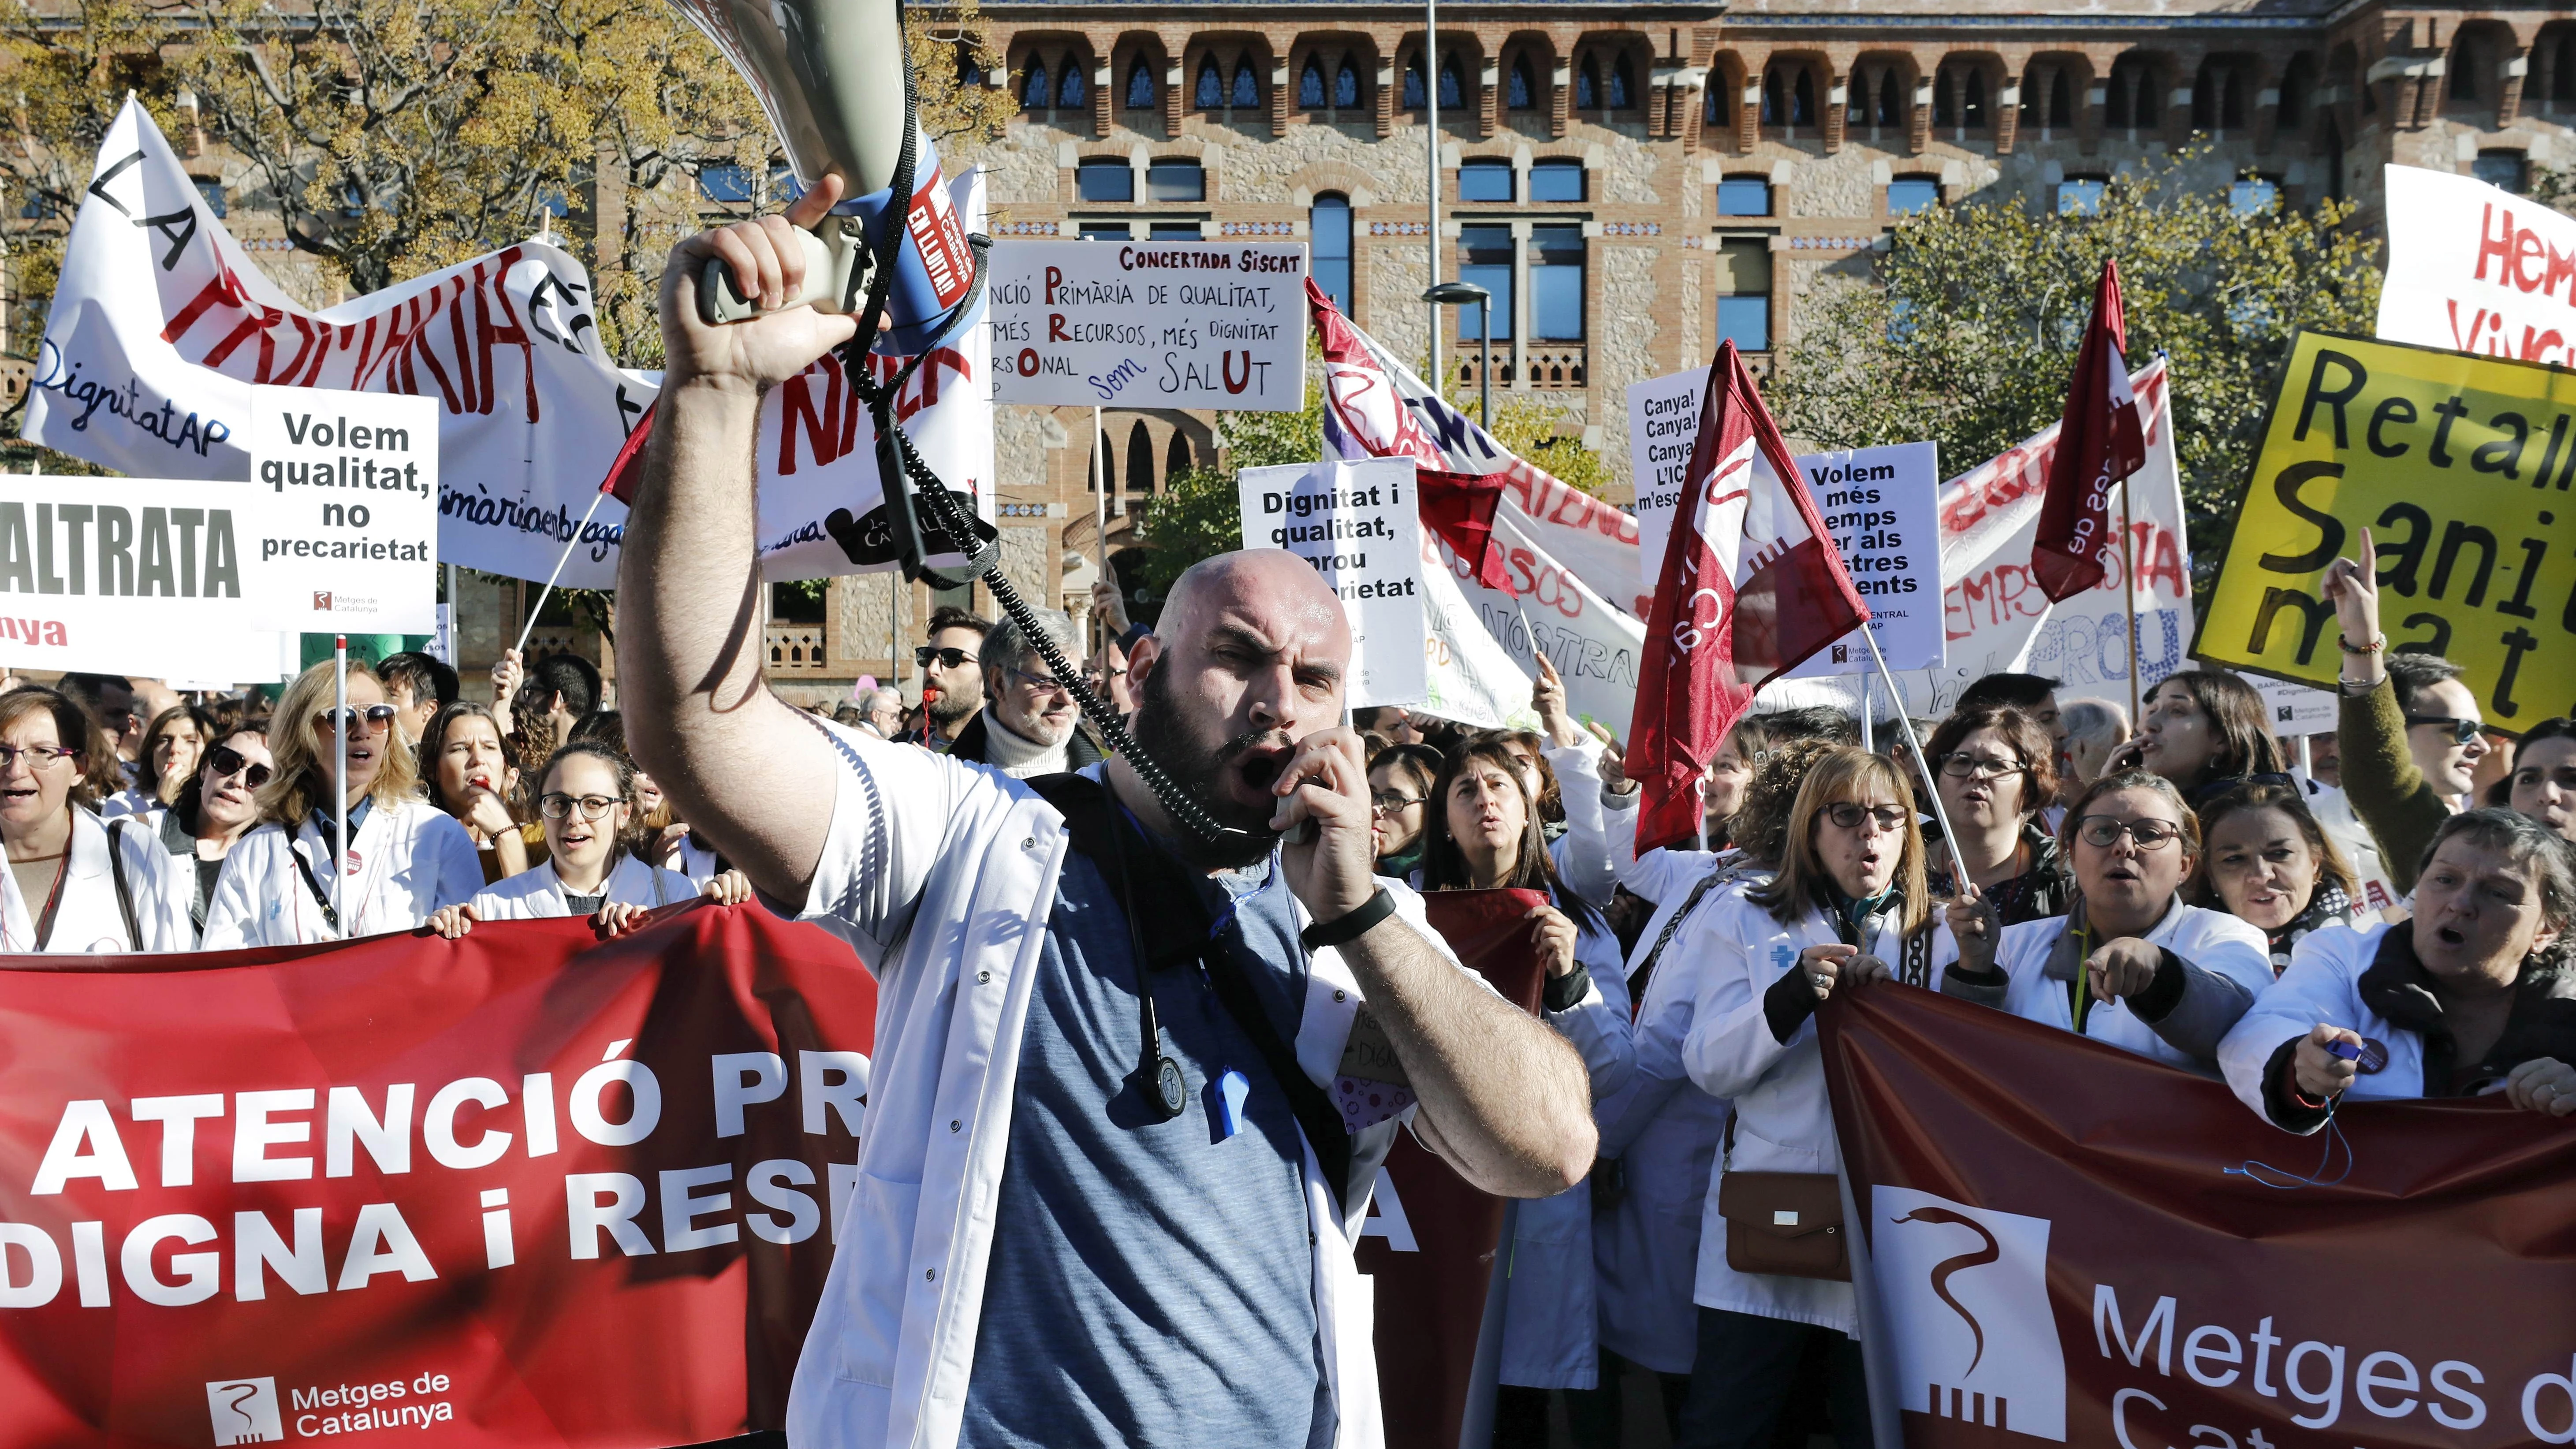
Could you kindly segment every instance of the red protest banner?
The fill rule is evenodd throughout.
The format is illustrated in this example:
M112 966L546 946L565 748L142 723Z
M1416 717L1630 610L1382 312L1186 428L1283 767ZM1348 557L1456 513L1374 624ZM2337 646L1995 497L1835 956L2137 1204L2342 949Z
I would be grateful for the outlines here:
M1476 1189L1408 1135L1400 1135L1382 1170L1379 1193L1355 1260L1373 1280L1376 1349L1388 1449L1453 1449L1460 1443L1494 1260L1504 1218L1504 1201ZM1432 891L1423 897L1429 921L1465 964L1481 973L1507 999L1536 1015L1543 972L1524 915L1546 899L1527 890Z
M2342 1143L2289 1136L2258 1118L2223 1085L2060 1031L1914 989L1888 987L1836 995L1818 1015L1838 1131L1870 1261L1873 1388L1902 1415L1903 1442L1918 1449L2049 1441L2140 1449L2368 1449L2442 1445L2458 1449L2576 1441L2576 1260L2566 1250L2567 1204L2576 1188L2576 1132L2496 1100L2356 1103L2336 1116ZM2272 1182L2319 1178L2317 1185L2267 1188L2242 1173L2248 1163L2273 1164Z
M876 985L843 943L755 908L696 907L606 944L581 920L483 924L457 943L417 934L306 948L167 957L13 958L0 975L0 1449L302 1442L389 1428L433 1432L436 1445L645 1449L782 1426L789 1379L829 1263L864 1112Z

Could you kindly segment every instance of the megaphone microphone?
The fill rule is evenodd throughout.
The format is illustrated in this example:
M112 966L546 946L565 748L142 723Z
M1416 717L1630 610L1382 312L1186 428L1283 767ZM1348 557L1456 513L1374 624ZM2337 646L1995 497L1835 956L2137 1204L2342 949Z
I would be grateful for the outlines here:
M801 187L809 190L831 174L842 178L845 198L803 238L806 264L804 289L781 304L843 314L859 312L877 285L884 286L882 326L873 349L889 355L916 355L964 320L954 314L969 302L976 265L932 141L912 114L908 58L898 0L671 0L731 61L758 99ZM761 312L755 300L742 295L730 265L710 260L698 281L700 319L711 326L748 320ZM910 176L903 176L907 134L911 141ZM889 264L893 273L880 284L874 273Z

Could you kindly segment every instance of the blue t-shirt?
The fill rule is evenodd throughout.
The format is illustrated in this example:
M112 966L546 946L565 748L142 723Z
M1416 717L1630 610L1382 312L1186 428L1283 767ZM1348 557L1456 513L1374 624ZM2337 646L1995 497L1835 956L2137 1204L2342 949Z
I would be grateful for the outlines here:
M1059 881L1021 1045L1010 1138L961 1433L961 1449L1152 1445L1330 1446L1336 1426L1318 1330L1299 1126L1252 1039L1237 1026L1197 963L1165 968L1152 981L1165 1051L1182 1066L1188 1089L1183 1115L1161 1122L1132 1079L1140 1059L1139 963L1113 881L1088 857L1069 851ZM1302 1015L1307 971L1292 904L1275 857L1263 868L1196 882L1219 929L1237 933L1237 952L1276 1031L1292 1042ZM1240 1073L1238 1131L1225 1133L1227 1074Z

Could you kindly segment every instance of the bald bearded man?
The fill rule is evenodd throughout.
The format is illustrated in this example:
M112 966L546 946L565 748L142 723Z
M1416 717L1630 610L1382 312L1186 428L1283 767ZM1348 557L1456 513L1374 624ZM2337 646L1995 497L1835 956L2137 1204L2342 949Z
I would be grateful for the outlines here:
M790 1441L813 1446L1358 1445L1381 1438L1368 1311L1351 1259L1376 1167L1402 1121L1472 1182L1499 1195L1544 1197L1583 1178L1596 1145L1583 1065L1563 1040L1456 966L1404 886L1371 875L1369 789L1357 736L1339 725L1351 642L1341 607L1310 568L1284 552L1230 554L1199 565L1176 583L1157 631L1132 650L1137 739L1233 833L1214 846L1181 830L1122 758L1034 783L818 721L766 693L759 668L753 448L762 393L852 334L852 322L799 307L720 329L700 325L693 285L710 258L773 304L802 281L789 227L817 220L839 197L829 179L786 213L700 235L672 252L659 303L669 362L647 469L624 535L620 669L636 758L778 908L840 931L880 978L880 1007L864 1137L837 1258L799 1365L788 1418ZM1341 1090L1355 1066L1388 1060L1364 1094Z

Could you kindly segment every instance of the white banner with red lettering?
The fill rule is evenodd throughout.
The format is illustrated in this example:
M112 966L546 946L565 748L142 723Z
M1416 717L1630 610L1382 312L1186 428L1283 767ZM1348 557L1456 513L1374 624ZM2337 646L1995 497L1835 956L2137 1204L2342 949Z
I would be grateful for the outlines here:
M1914 718L1936 718L1946 713L1965 685L1991 672L2026 671L2060 678L2060 700L2095 696L2127 707L2129 665L2124 562L2116 548L2108 549L2103 583L2052 607L2029 570L2057 424L2034 437L1941 486L1939 507L1947 662L1939 669L1896 671ZM2131 375L2147 446L2145 463L2129 480L2132 540L2137 560L2138 671L2142 690L2183 667L2193 628L2189 556L2173 436L2169 367L2162 357ZM1764 691L1759 709L1814 703L1848 704L1859 699L1859 679L1783 681ZM1883 702L1885 686L1871 681Z
M314 313L298 307L215 217L157 127L131 99L110 130L73 230L37 362L24 437L135 476L246 480L250 386L268 384L436 396L441 402L440 560L523 578L545 578L586 512L628 432L658 392L659 375L617 367L598 336L587 270L562 249L530 240ZM762 547L771 578L817 577L889 566L871 436L831 359L773 390L764 405L759 452ZM918 370L897 406L918 449L953 489L972 492L989 517L994 478L986 329L970 328ZM613 586L625 509L602 502L562 574L568 587ZM971 229L983 225L982 181L970 171L951 190ZM885 376L896 362L872 358Z
M2384 168L2389 255L2376 330L2383 340L2563 366L2576 365L2576 219L2470 176L2390 164Z

